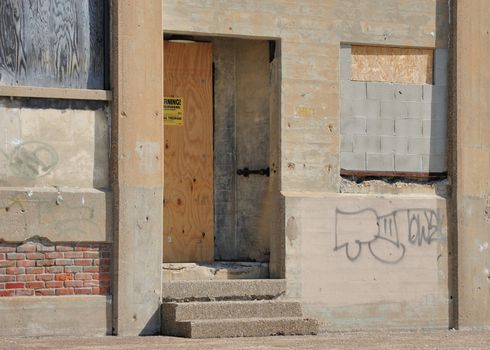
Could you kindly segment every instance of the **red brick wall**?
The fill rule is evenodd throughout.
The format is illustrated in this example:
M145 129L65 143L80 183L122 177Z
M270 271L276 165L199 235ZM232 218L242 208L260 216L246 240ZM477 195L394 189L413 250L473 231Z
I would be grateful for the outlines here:
M0 296L35 296L72 295L91 295L110 294L111 266L111 246L107 244L79 243L58 243L50 245L37 242L27 242L20 245L16 244L0 243Z

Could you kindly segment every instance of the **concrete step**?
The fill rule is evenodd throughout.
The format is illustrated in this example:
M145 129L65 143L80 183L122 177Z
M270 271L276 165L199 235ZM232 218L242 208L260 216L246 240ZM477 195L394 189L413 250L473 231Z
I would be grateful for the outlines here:
M218 280L241 279L264 279L269 278L269 264L264 262L234 262L219 261L211 263L162 263L162 278L166 281L178 281L201 280Z
M200 320L181 322L176 322L175 327L172 331L171 335L192 338L214 338L237 337L254 337L280 335L312 335L318 333L318 323L314 320L297 317L284 317L280 318L257 318L235 319L211 320Z
M286 281L282 279L249 279L247 280L209 280L187 281L176 281L164 282L162 286L162 298L164 302L175 301L204 301L227 300L266 300L275 299L283 295L286 289Z
M300 303L289 301L232 301L204 302L164 303L162 306L163 320L182 322L180 321L197 320L227 319L244 318L267 318L290 317L302 317L302 309Z

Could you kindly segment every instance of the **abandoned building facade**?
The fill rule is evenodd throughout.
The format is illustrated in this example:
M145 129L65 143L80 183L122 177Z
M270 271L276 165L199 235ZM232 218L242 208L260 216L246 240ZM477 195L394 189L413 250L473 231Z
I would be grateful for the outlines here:
M0 10L0 335L129 335L168 334L194 337L313 333L340 330L490 328L490 125L489 102L490 8L485 0L69 0L2 0Z

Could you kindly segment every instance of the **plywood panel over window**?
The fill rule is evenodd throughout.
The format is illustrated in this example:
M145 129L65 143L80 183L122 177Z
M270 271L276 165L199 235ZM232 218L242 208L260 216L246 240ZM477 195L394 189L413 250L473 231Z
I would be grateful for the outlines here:
M15 86L24 85L44 87L104 89L104 15L107 0L0 0L0 85Z
M379 47L375 46L360 46L352 45L352 71L351 80L358 81L387 82L394 83L429 84L433 83L433 49L413 48Z

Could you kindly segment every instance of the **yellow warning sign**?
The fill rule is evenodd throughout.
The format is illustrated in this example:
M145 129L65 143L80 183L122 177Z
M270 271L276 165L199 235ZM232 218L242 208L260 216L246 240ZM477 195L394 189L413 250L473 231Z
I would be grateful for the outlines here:
M184 113L183 98L175 97L164 97L164 125L176 125L180 126L184 124Z

